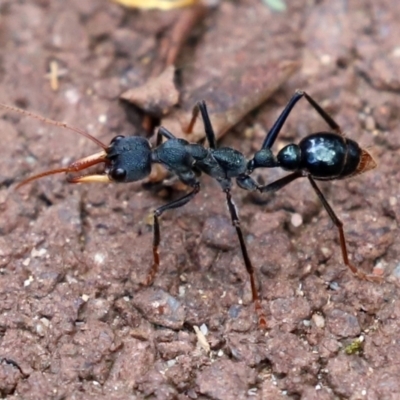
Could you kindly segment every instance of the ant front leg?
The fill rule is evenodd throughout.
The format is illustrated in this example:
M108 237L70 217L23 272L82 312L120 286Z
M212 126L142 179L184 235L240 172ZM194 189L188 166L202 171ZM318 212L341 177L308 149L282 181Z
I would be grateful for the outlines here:
M153 264L151 268L148 273L147 277L144 283L145 286L148 286L152 284L157 273L159 269L160 262L159 251L160 237L160 233L159 218L165 211L183 206L189 202L200 190L200 183L195 183L191 192L181 198L171 202L158 208L154 211L153 218Z
M380 282L383 280L380 276L372 274L366 274L358 269L358 268L349 261L347 248L344 234L343 225L342 221L338 218L320 190L312 177L308 174L308 178L313 188L333 222L337 228L339 232L340 244L344 263L351 271L354 275L361 279L373 282Z
M254 269L249 256L248 253L243 233L240 226L240 222L238 214L237 209L232 199L230 189L225 189L226 198L228 207L231 217L232 223L236 230L240 245L245 265L250 278L251 287L252 293L252 298L258 318L258 321L260 328L265 329L267 326L266 318L263 312L256 284Z

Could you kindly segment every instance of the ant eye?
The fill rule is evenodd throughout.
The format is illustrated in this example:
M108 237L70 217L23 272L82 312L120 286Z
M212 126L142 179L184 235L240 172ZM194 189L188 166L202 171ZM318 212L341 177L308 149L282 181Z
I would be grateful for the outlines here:
M123 182L127 174L125 169L121 168L117 168L113 170L111 170L110 175L113 180L117 182Z
M124 138L126 136L121 135L117 135L119 136L116 136L111 140L110 145L111 145Z

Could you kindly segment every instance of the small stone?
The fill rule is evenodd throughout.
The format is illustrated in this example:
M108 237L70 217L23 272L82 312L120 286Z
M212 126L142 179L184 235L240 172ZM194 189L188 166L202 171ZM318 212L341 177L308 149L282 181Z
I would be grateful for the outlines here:
M101 124L105 124L107 121L107 115L103 114L102 114L98 117L98 120Z
M237 247L237 242L235 229L232 224L229 218L218 215L219 216L214 216L207 219L203 227L202 237L202 241L210 247L215 248L219 250L226 251L233 249Z
M26 287L30 286L30 285L33 281L34 280L32 276L28 276L30 277L28 279L24 281L24 287Z
M339 337L353 337L358 335L362 332L358 321L356 316L342 310L338 309L334 309L329 313L327 322L328 328L330 332Z
M203 334L204 335L206 336L208 333L208 329L207 325L203 324L200 326L200 330Z
M296 228L302 225L303 221L303 219L301 215L297 213L293 213L291 217L291 224Z
M323 316L318 314L313 314L312 319L316 327L321 329L325 327L325 320Z
M374 118L371 116L367 116L365 119L365 129L369 131L374 131L376 128L376 124Z
M185 319L186 313L183 304L177 299L161 289L151 288L147 288L133 297L132 304L144 314L150 322L162 326L173 329L182 329Z
M44 326L49 327L50 325L50 320L44 317L40 318L40 320Z
M26 267L29 266L31 260L29 257L25 259L22 264Z
M94 257L94 260L97 265L100 265L104 263L105 259L105 255L102 253L96 253Z
M42 248L38 250L37 251L34 247L31 252L31 257L34 258L39 258L44 256L47 252L47 250L43 248Z

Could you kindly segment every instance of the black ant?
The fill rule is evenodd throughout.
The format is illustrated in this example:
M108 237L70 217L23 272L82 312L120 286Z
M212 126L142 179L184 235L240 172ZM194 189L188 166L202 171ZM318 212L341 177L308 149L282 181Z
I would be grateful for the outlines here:
M98 153L73 162L69 166L44 172L33 176L21 182L17 188L41 177L63 172L68 173L81 171L96 164L105 163L105 169L103 174L68 177L67 181L72 183L95 182L135 182L149 176L153 162L161 164L192 189L188 194L156 209L153 214L153 264L144 283L149 286L156 276L160 263L159 253L160 235L159 217L166 211L187 204L200 190L199 176L204 173L216 179L224 191L233 226L236 230L246 268L250 278L252 297L259 320L260 327L267 327L266 319L263 313L256 285L254 269L251 262L240 225L238 213L231 196L232 179L236 178L238 186L246 190L257 190L261 192L273 192L278 190L299 177L307 176L310 182L339 231L344 262L358 278L376 281L381 279L377 276L364 274L349 262L341 221L336 216L314 181L339 179L362 173L374 168L376 164L369 153L359 147L357 143L342 136L340 128L328 114L305 92L297 91L267 135L261 148L249 162L241 152L229 147L217 147L215 134L209 118L205 102L200 102L195 106L188 131L192 128L200 111L209 147L179 139L163 127L159 128L156 137L156 146L152 149L148 139L135 136L131 137L117 136L113 138L108 146L85 132L62 123L44 118L16 108L0 104L1 107L28 115L43 121L72 130L92 140L104 150ZM322 132L309 135L297 145L292 144L287 146L274 156L271 149L281 128L293 107L304 96L330 126L334 133ZM295 172L268 185L261 186L249 175L257 168L272 168L281 167Z

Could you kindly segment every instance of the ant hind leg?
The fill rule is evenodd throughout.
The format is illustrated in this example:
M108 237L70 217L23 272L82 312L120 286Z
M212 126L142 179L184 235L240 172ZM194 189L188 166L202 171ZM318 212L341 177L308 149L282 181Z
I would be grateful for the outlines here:
M344 135L340 127L337 123L320 105L309 95L305 92L304 91L304 96L309 103L325 121L329 126L330 128L340 135Z
M312 177L308 175L308 178L313 188L333 222L337 228L339 233L340 245L344 264L350 269L352 273L360 279L369 281L374 282L382 282L382 277L377 275L371 274L367 274L360 270L353 264L349 261L346 242L344 234L343 225L342 221L338 218Z

